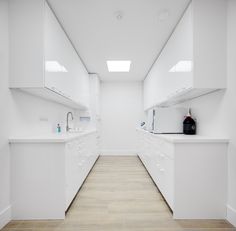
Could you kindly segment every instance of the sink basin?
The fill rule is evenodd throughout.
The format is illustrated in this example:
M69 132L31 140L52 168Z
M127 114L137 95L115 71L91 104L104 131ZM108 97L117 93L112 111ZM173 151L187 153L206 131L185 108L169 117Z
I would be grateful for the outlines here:
M83 131L84 130L72 129L67 132L69 133L82 133Z

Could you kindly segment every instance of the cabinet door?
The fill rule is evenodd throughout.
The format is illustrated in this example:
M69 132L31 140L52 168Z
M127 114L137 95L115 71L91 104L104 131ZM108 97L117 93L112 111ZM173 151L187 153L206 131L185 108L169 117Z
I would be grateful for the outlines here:
M66 144L65 164L66 168L65 175L66 173L66 210L76 194L77 190L78 190L76 182L77 180L76 168L75 153L75 149L74 142L70 142Z
M164 91L163 99L165 100L182 91L193 86L193 27L192 10L191 6L190 6L177 26L162 52L157 62L157 66L159 66L159 71L160 75L158 76L160 85L159 85L158 89L161 87Z
M146 110L170 98L174 95L186 90L192 87L193 83L193 30L192 9L190 6L189 8L177 26L152 68L144 82L144 109Z
M74 61L73 58L73 53L70 46L71 46L67 39L67 38L63 30L59 24L53 13L50 9L46 3L45 8L45 27L44 36L45 70L45 86L60 94L72 99L73 97L72 91L73 87L73 83L75 80L75 74L73 70Z
M100 90L101 92L100 88L101 87L100 85L100 81L97 75L95 78L95 106L96 110L95 108L96 117L99 118L100 118Z
M45 86L58 93L68 98L83 105L84 106L88 106L89 88L89 81L88 74L84 66L72 45L67 36L62 28L51 10L46 3L45 10L45 28L44 35L45 69Z
M76 68L77 76L80 78L77 78L77 82L75 91L75 96L76 101L80 103L87 108L89 108L90 93L89 84L89 75L83 64L77 55L77 64Z
M164 169L165 172L164 177L164 181L165 185L164 190L164 196L165 198L172 210L174 210L174 160L166 156L165 160Z

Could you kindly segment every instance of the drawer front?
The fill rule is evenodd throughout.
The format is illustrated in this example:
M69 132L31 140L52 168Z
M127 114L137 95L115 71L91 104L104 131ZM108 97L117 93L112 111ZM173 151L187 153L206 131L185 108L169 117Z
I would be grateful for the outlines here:
M161 152L162 151L155 150L155 154L153 156L152 161L153 167L151 173L152 177L156 184L168 203L173 210L174 187L174 160L167 155Z
M154 143L154 145L156 152L158 152L166 155L173 159L174 159L174 144L164 140L165 139L158 138L160 137L155 137L155 139L153 143Z
M155 167L152 173L153 178L159 189L165 198L171 208L173 209L174 188L174 160L163 154L155 159L156 160L152 162L155 163Z
M84 137L79 137L79 138L69 142L66 145L66 209L73 199L83 182L98 156L97 145L97 135L95 132Z
M174 153L175 149L174 148L174 144L168 142L162 138L159 137L152 134L147 133L143 133L143 134L139 136L140 142L141 143L139 156L151 176L168 203L173 210L174 202Z
M148 133L143 133L143 135L140 135L141 143L143 144L141 148L139 148L143 151L139 155L146 168L156 184L168 203L171 208L174 209L174 153L175 149L174 144L169 142L158 136Z
M165 185L164 189L163 194L165 198L172 210L174 210L174 160L173 160L168 157L167 157L165 161L164 170L164 179Z
M155 152L155 155L153 155L153 178L158 187L162 193L165 186L164 178L165 170L165 161L166 155L163 154L159 152Z

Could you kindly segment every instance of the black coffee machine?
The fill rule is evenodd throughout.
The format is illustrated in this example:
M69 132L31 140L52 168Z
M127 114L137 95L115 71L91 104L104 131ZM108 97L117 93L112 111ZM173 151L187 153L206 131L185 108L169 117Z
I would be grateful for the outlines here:
M192 117L191 113L191 109L189 109L188 113L183 122L183 133L187 135L195 135L196 133L196 122Z

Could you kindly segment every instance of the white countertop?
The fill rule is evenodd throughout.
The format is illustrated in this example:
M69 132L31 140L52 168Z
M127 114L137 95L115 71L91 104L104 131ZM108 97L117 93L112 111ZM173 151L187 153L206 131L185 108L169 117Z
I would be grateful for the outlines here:
M150 132L143 129L137 128L138 131L143 131L141 132L147 133L153 136L153 137L157 137L165 140L169 142L176 143L228 143L229 141L229 139L224 137L218 137L206 136L194 135L176 134L155 134Z
M57 133L46 134L42 134L34 135L36 134L31 135L27 135L19 136L20 135L10 137L9 139L9 143L60 143L67 142L69 141L85 135L87 135L91 133L96 132L95 128L94 130L90 130L81 132L67 133L61 133L57 134Z

